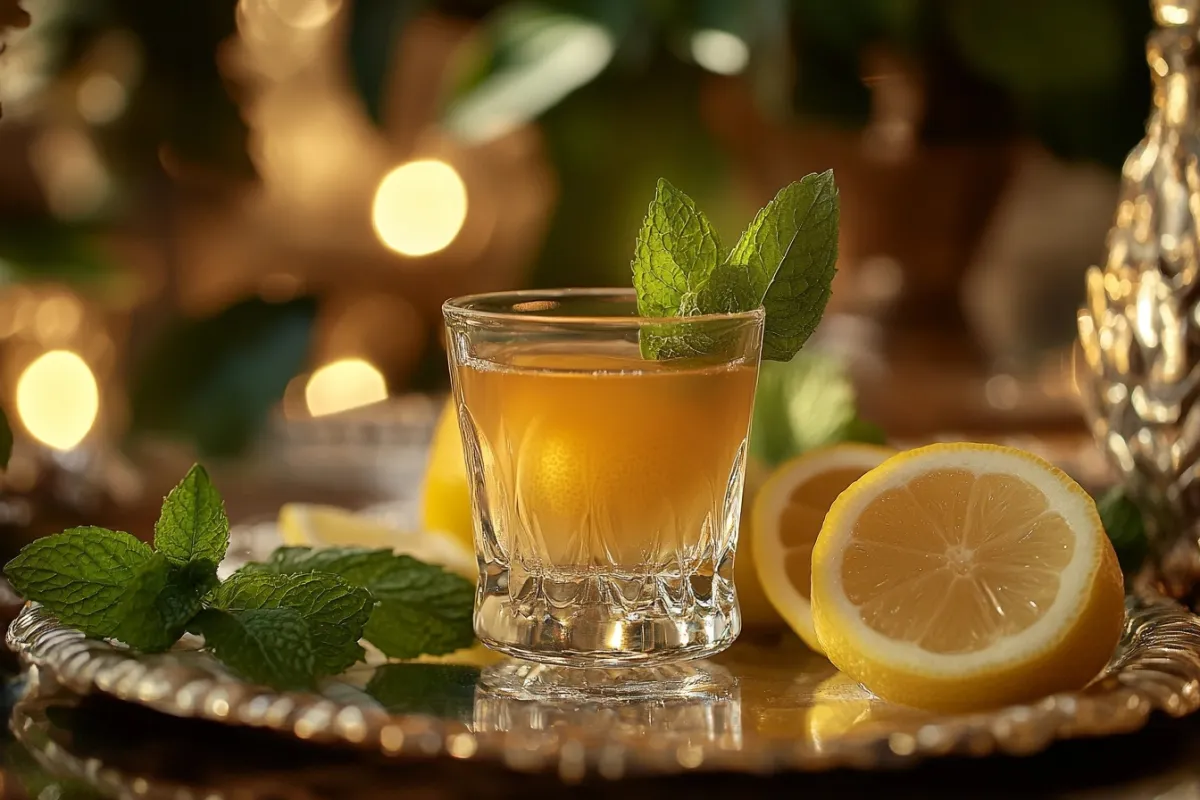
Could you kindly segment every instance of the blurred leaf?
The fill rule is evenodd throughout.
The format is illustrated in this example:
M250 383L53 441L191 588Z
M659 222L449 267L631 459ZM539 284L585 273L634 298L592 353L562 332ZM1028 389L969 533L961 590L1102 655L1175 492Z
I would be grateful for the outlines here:
M381 124L388 78L396 63L396 50L400 45L404 26L421 11L426 4L423 0L354 0L349 14L347 49L351 82L362 100L370 118L377 124Z
M662 176L683 187L707 213L716 228L734 235L745 225L747 212L742 199L731 185L730 161L701 116L700 82L704 75L697 69L665 55L648 70L632 73L614 67L549 111L539 121L557 174L559 193L547 239L533 279L536 286L628 286L631 248L647 208L646 190Z
M887 443L887 433L878 425L856 416L842 429L837 438L838 441L855 442L869 444L883 445Z
M137 38L134 53L142 64L140 81L132 88L129 108L117 123L95 132L111 160L114 176L129 184L161 177L163 155L192 169L211 170L222 177L251 178L256 174L246 149L248 129L218 65L218 54L238 35L235 22L237 0L206 0L202 2L106 2L84 3L77 0L66 5L96 8L95 35L122 30ZM64 66L64 74L71 75L91 68L85 63ZM81 47L80 57L91 51Z
M90 230L61 225L40 224L18 229L0 230L0 284L39 281L59 281L76 285L105 283L118 276L117 267L96 243Z
M366 687L366 692L382 704L390 714L426 714L443 718L470 720L473 714L475 689L480 672L478 668L462 665L406 663L393 663L378 667Z
M1146 537L1143 512L1121 486L1112 489L1097 501L1097 507L1103 526L1115 549L1122 571L1127 575L1131 575L1140 567L1148 552L1148 541Z
M164 334L136 368L131 391L132 426L135 432L151 431L180 434L194 441L203 453L224 455L236 453L248 445L267 419L271 407L281 399L288 382L300 371L306 359L317 306L312 298L303 298L275 305L258 299L244 301L208 318L182 321Z
M756 395L750 443L750 454L769 465L774 465L812 449L840 442L886 443L886 436L880 427L861 418L856 414L854 388L837 359L819 353L801 351L791 362L762 362Z
M496 138L537 117L572 92L596 78L612 62L621 33L617 28L629 20L618 12L630 8L627 3L571 4L581 10L572 12L537 3L515 2L503 6L484 23L484 54L475 56L478 63L473 81L450 105L446 113L446 126L464 140L477 142ZM582 13L585 8L599 13Z
M13 446L13 434L5 412L0 407L0 469L6 468L11 457Z
M1026 97L1102 89L1119 79L1126 68L1121 17L1115 3L1096 0L1044 0L1036 4L1015 4L1008 0L974 0L944 4L948 29L961 55L971 67L1015 93Z
M755 404L750 447L751 453L768 464L775 464L834 439L853 422L855 415L855 397L853 387L839 364L831 358L802 351L790 362L762 362Z

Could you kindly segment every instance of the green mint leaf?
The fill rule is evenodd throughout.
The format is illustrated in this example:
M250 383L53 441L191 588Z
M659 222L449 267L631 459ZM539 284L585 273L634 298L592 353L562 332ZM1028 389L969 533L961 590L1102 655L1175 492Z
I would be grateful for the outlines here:
M701 313L707 314L724 313L729 314L753 310L761 306L765 288L760 286L756 277L744 265L725 262L719 265L711 272L707 280L697 293L697 306Z
M63 623L79 629L89 636L105 638L114 636L123 618L122 602L139 577L140 570L151 560L153 553L149 547L129 534L96 527L81 527L39 539L26 546L4 567L4 572L16 591L26 599L41 603Z
M6 468L11 457L14 441L12 431L7 418L2 408L0 408L0 469Z
M169 649L181 636L190 620L202 610L204 597L217 583L216 573L206 561L180 566L173 565L160 553L155 553L136 572L119 604L117 611L119 621L111 637L143 652L160 652Z
M197 616L190 627L204 636L206 647L215 657L248 680L283 690L304 690L314 688L318 659L314 651L310 629L301 611L291 607L265 607L228 610L206 609Z
M445 654L471 645L474 641L473 624L474 584L465 578L405 555L396 555L390 551L361 548L280 548L267 563L243 568L263 573L283 573L332 572L352 584L366 589L378 602L366 625L363 637L389 657L400 658Z
M1146 537L1143 513L1139 507L1122 487L1115 487L1108 492L1097 501L1097 509L1106 532L1116 551L1121 568L1128 575L1133 573L1140 567L1148 552L1148 542Z
M332 574L319 572L291 575L243 573L239 571L215 589L208 599L210 607L225 611L289 608L299 612L311 632L314 668L317 676L338 674L359 660L364 654L359 642L374 603L370 593Z
M206 570L199 576L173 565L160 553L155 553L134 574L115 611L119 619L113 632L108 636L144 652L161 652L177 642L188 623L203 607L204 596L216 582L216 575L209 576Z
M357 547L325 547L318 549L300 546L278 547L265 562L252 562L241 568L237 574L271 574L288 575L318 572L335 574L353 585L370 590L372 580L390 568L395 555L392 550Z
M730 254L729 263L747 268L752 285L763 290L762 303L766 311L763 351L764 360L790 361L817 327L827 305L836 268L839 220L839 198L832 171L808 176L786 187L758 214Z
M229 524L221 497L203 467L195 464L183 479L165 498L160 516L155 525L154 546L171 564L180 565L200 561L210 562L214 571L225 555L229 541Z
M719 261L720 245L710 224L691 199L662 180L639 233L632 267L640 315L660 317L739 313L764 306L766 315L762 356L766 360L790 361L819 324L828 301L836 265L839 216L838 193L831 171L810 175L784 188L761 210L724 261ZM644 358L675 358L716 353L727 340L689 325L643 326L640 345Z
M474 696L480 669L470 666L446 664L394 663L376 667L365 689L366 693L379 702L391 714L422 714L471 722L474 715Z
M716 234L708 220L689 197L661 178L637 238L632 268L639 315L659 317L693 313L687 310L695 305L695 294L721 258L721 248Z

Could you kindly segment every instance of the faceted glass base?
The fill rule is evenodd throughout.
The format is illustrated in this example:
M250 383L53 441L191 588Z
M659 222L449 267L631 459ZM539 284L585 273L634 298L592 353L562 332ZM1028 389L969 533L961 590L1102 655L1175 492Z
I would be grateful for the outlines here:
M489 696L526 701L631 701L665 699L697 699L727 697L736 687L736 680L723 668L702 661L654 668L584 669L516 661L510 661L484 668L479 681L479 690Z
M515 657L539 663L582 668L651 667L711 656L727 648L740 632L741 622L731 583L719 575L701 580L683 581L651 576L592 575L574 580L526 577L525 591L509 592L510 570L497 570L482 577L475 618L476 633L486 646Z

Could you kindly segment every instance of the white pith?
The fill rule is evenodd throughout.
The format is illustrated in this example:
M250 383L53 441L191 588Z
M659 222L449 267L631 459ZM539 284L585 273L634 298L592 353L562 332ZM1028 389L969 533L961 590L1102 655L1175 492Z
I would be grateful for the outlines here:
M836 505L837 525L823 529L821 547L831 554L822 574L835 607L821 609L825 617L833 617L840 635L854 642L855 649L891 666L922 675L957 677L1010 664L1024 663L1049 649L1069 631L1085 607L1100 560L1101 529L1089 498L1066 478L1038 460L998 450L964 448L929 451L910 458L902 457L886 473L843 494ZM978 475L991 474L1011 475L1028 482L1044 494L1050 511L1060 514L1076 538L1071 560L1059 574L1059 589L1052 604L1031 626L975 652L958 654L933 653L911 642L892 639L869 627L842 588L842 568L844 554L856 521L868 505L886 491L908 483L931 470L962 469Z

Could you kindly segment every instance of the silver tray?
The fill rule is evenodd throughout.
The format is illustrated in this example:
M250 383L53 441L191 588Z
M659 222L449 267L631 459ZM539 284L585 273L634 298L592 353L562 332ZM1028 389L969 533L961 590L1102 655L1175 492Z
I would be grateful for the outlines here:
M701 769L751 771L895 768L940 755L1034 754L1056 740L1130 732L1143 726L1154 711L1180 717L1200 708L1200 619L1179 605L1165 600L1129 598L1125 631L1110 665L1085 689L991 712L962 715L932 714L879 701L790 636L771 642L740 641L706 668L728 677L724 689L699 697L633 702L550 702L495 696L478 682L479 668L465 664L413 663L363 666L327 683L320 694L280 693L242 682L186 641L169 653L142 656L105 642L88 639L34 604L26 607L8 630L7 643L39 678L80 694L99 692L172 715L268 729L305 740L346 745L390 756L494 761L524 771L553 771L570 781L595 773L608 778Z

